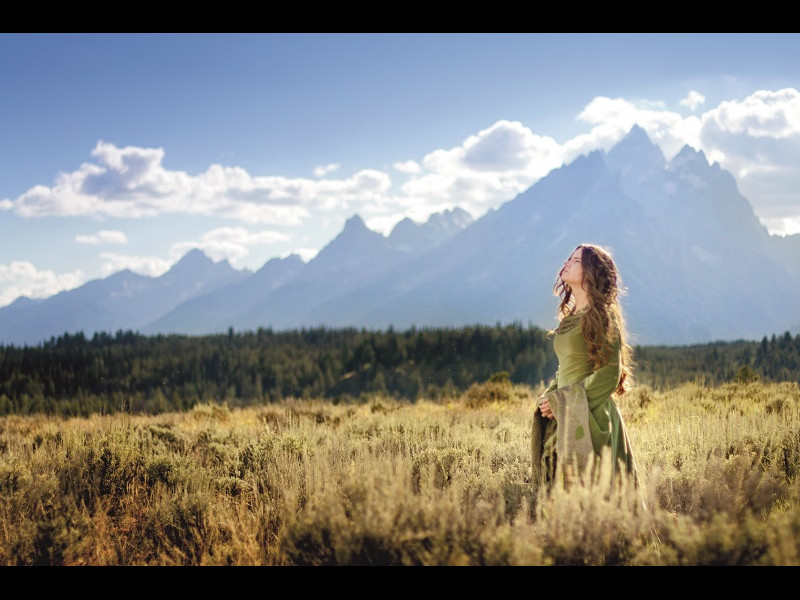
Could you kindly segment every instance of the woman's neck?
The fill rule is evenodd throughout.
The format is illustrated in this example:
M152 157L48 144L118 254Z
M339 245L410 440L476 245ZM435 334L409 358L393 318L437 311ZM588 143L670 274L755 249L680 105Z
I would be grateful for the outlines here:
M588 305L588 297L585 291L581 290L577 290L573 289L573 294L575 301L574 308L574 312L581 310Z

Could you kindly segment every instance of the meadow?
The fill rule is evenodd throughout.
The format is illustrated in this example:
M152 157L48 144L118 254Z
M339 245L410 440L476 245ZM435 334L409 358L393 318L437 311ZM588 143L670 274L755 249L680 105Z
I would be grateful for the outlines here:
M633 441L642 487L611 490L586 482L534 496L530 479L530 427L538 389L505 381L474 384L466 392L449 400L406 402L378 395L348 403L295 399L239 409L212 403L199 404L187 411L148 415L120 414L79 418L10 415L0 419L0 565L799 565L800 556L800 389L797 383L730 383L711 387L689 382L664 391L641 385L618 400Z

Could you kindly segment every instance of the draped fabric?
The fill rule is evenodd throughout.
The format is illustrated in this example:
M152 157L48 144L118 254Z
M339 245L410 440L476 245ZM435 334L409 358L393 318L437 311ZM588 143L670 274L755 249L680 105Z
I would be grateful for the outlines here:
M536 488L545 483L549 488L558 477L568 478L581 473L593 452L596 459L602 459L605 449L609 449L612 458L611 472L612 478L619 472L630 474L638 485L638 476L630 440L621 414L613 396L621 376L621 344L618 332L613 344L614 354L607 364L595 371L579 324L585 310L563 318L556 332L553 342L559 365L556 377L538 401L534 414L532 436L532 461L533 483ZM555 419L547 419L541 415L540 406L544 399L548 400Z
M555 390L547 395L551 409L556 418L552 420L545 417L541 414L539 403L535 411L532 435L532 451L533 479L535 485L549 485L560 477L568 481L583 472L589 464L594 449L590 431L590 419L587 399L582 382L577 382L567 387ZM556 455L561 458L556 463Z

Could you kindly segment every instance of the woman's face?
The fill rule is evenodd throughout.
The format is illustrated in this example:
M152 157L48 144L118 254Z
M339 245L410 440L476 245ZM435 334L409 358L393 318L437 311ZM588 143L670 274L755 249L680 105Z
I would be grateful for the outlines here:
M561 278L563 282L573 288L581 289L583 279L583 273L582 260L583 248L578 247L573 253L569 259L564 264L564 266L561 272Z

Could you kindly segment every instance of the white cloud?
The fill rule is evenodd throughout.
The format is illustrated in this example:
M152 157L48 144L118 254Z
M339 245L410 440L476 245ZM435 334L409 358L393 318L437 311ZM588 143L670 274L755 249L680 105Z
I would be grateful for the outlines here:
M2 199L4 200L0 200L0 210L10 210L12 209L14 205L12 201L7 199Z
M124 232L112 230L99 230L96 234L90 235L76 235L75 241L82 244L98 245L102 243L123 244L127 242L127 238Z
M156 257L125 255L107 252L100 255L102 259L106 261L101 268L103 275L107 276L122 270L127 269L139 274L154 277L162 275L172 266L173 262Z
M704 115L704 121L715 124L718 128L733 134L745 135L750 138L768 138L777 139L797 136L800 131L800 92L792 87L776 91L757 91L742 101L726 101Z
M502 120L475 134L470 136L458 147L448 150L437 150L425 156L423 163L426 169L443 173L462 172L466 170L482 173L499 173L528 171L532 167L537 167L535 163L536 159L558 153L560 147L552 138L535 135L532 131L520 123ZM550 169L538 168L539 172L546 172Z
M403 196L395 197L391 212L400 211L413 219L423 220L433 213L458 205L475 214L483 214L486 210L512 198L563 162L563 148L551 138L537 135L520 123L502 120L464 140L461 145L454 148L436 150L423 157L421 173L402 185Z
M32 263L25 261L15 261L8 264L0 264L0 306L5 306L21 296L26 296L32 298L45 298L62 291L71 289L80 285L83 281L84 276L82 270L76 270L72 272L57 274L50 270L39 270Z
M81 216L130 218L155 217L162 214L173 213L214 216L235 219L250 223L279 223L283 225L298 225L318 210L347 209L352 203L380 200L392 184L388 174L370 169L363 170L348 178L316 180L275 176L252 176L242 168L211 165L207 171L193 177L184 172L167 170L162 165L164 149L130 147L118 148L112 144L99 142L91 154L98 162L82 164L75 172L59 174L53 187L37 185L18 197L14 203L14 210L22 217L55 216Z
M800 163L796 160L800 152L800 91L788 88L776 91L757 91L741 101L727 101L703 114L700 135L701 145L707 155L733 174L742 193L753 205L762 221L773 233L800 233Z
M337 163L332 163L323 166L321 165L314 168L313 173L316 177L322 177L326 175L339 169L341 165Z
M418 163L412 160L403 161L397 162L392 165L394 169L401 172L411 174L416 174L420 173L422 169Z
M36 185L14 201L14 209L20 216L75 216L140 218L172 213L226 217L252 224L273 223L285 226L297 226L328 214L336 218L357 212L379 217L402 213L422 220L434 212L460 204L476 215L511 198L563 161L563 151L552 138L538 136L518 122L500 121L465 140L459 147L431 152L420 163L412 160L397 162L394 168L411 176L402 189L393 192L390 174L379 170L364 169L347 178L318 180L272 176L253 176L242 168L213 165L197 176L163 168L164 150L159 148L119 147L100 141L91 154L96 162L83 164L73 172L60 174L52 187ZM233 257L242 256L242 247L214 242L218 256ZM336 165L330 164L317 172L330 172ZM81 237L83 243L90 243L88 237Z
M184 255L190 250L196 248L200 249L215 262L225 259L234 262L248 255L250 247L258 245L268 245L288 240L289 236L280 232L267 230L256 232L251 232L243 228L222 227L206 232L199 241L185 241L176 243L171 246L171 253L173 257L178 258Z
M687 97L679 101L679 105L688 107L693 112L700 106L705 103L706 97L695 90L691 90L688 94Z

